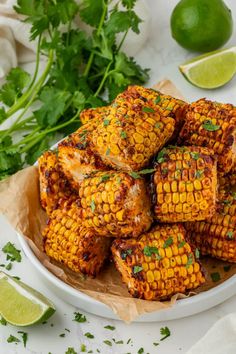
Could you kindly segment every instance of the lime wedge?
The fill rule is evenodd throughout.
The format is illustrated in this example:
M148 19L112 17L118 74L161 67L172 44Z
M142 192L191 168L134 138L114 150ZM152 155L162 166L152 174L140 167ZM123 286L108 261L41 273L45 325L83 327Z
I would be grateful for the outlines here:
M231 80L236 72L236 46L228 49L214 51L197 57L180 65L179 68L181 72L187 80L196 86L202 88L209 89L213 89L222 86Z
M55 312L55 308L53 304L46 298L41 294L25 284L11 277L3 272L0 272L0 314L5 320L11 324L19 326L27 326L41 322L46 320Z

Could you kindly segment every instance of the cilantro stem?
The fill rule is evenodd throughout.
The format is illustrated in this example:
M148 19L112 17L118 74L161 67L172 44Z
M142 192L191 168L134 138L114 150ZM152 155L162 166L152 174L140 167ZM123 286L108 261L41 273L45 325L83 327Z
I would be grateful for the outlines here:
M39 90L43 84L49 72L53 62L54 52L53 50L50 50L47 64L45 69L43 73L37 83L31 87L26 91L24 93L17 101L6 113L7 118L8 118L16 112L22 107L23 107L26 102L35 91L35 90L39 91Z
M105 2L104 5L102 14L97 31L96 32L97 36L99 36L107 14L108 5ZM92 63L94 58L95 53L92 51L90 54L83 76L86 77L87 77L91 68Z
M108 63L110 64L108 64L103 77L97 90L94 95L95 97L98 96L102 89L109 74L109 70L113 62L113 60Z
M28 88L29 89L33 86L37 77L39 68L40 57L40 53L41 39L42 35L40 33L38 40L36 56L36 64L34 74L31 82Z

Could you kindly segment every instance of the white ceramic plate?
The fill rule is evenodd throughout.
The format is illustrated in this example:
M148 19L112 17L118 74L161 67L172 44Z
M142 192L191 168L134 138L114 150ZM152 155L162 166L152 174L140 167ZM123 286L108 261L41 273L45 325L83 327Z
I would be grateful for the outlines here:
M173 307L156 312L143 315L136 319L137 322L148 322L172 320L189 316L211 308L221 303L235 294L236 294L236 274L226 281L210 290L198 294L189 298L178 300ZM19 241L24 252L31 262L41 275L42 280L46 282L48 287L60 298L76 307L93 314L104 317L114 319L119 319L108 306L98 301L75 289L62 281L54 275L42 265L31 249L24 237L18 234Z

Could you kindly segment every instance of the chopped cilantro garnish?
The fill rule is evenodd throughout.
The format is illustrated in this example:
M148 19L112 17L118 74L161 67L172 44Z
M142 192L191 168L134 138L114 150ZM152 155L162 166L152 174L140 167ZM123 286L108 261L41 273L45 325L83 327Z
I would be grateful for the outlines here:
M11 260L12 262L14 261L21 262L22 257L21 256L21 251L17 249L16 248L11 242L8 242L2 249L3 252L7 254L7 259Z
M65 327L65 331L69 332L70 334L70 330L66 328Z
M9 271L10 270L12 269L12 263L11 262L9 263L5 266L5 269Z
M96 206L95 202L92 198L91 205L90 204L91 208L91 211L94 213Z
M160 338L162 339L159 340L162 341L164 340L171 335L171 333L168 327L162 327L160 330L160 334L165 337Z
M163 168L161 171L161 173L165 175L168 174L168 168Z
M63 333L58 336L63 338L64 336L65 338L65 333Z
M156 171L155 169L144 169L140 171L139 170L139 174L143 175L148 174L150 174Z
M153 342L154 347L155 346L158 346L160 344L157 342Z
M140 348L137 353L139 354L143 354L144 353L144 349L142 348Z
M81 351L82 352L86 352L87 351L86 346L85 344L81 344L80 352Z
M218 282L221 278L219 273L218 272L214 272L210 274L211 278L213 282Z
M106 152L106 156L110 155L110 148L107 148Z
M155 113L155 110L154 109L150 107L144 106L143 108L142 106L142 111L148 113Z
M234 232L232 231L228 231L226 234L226 235L228 239L232 239L234 234Z
M227 272L231 269L231 265L227 265L223 267L224 271Z
M121 253L121 257L123 260L126 259L127 255L131 255L132 253L132 249L125 249L127 250L122 250Z
M102 182L106 181L110 179L110 175L105 174L105 176L104 174L101 178L101 182Z
M178 244L178 248L182 248L186 243L186 241L182 240L184 241L182 241Z
M19 343L20 341L18 338L12 335L10 335L7 340L8 343Z
M115 329L115 327L110 325L106 325L105 327L104 325L104 328L109 330L114 331Z
M131 338L128 339L126 344L128 345L131 341Z
M160 103L161 99L160 95L158 95L155 100L154 103L155 101L155 105L156 104Z
M196 248L195 251L195 257L196 259L200 258L200 252L198 248Z
M188 259L186 265L187 270L190 266L191 264L192 266L193 260L193 254L191 253L188 257Z
M1 316L0 323L1 325L6 326L7 325L7 321L2 317Z
M87 321L86 316L78 312L75 312L74 314L75 316L74 321L81 323L83 323Z
M22 335L22 338L24 347L26 347L26 345L28 338L28 333L22 331L18 331L18 333Z
M129 172L129 174L132 178L136 179L140 179L141 177L139 174L139 173L132 171L133 172Z
M110 120L108 119L104 119L103 121L103 125L106 126L108 126L110 122Z
M174 238L170 237L169 238L165 240L163 247L164 248L166 248L172 245L173 243L173 239Z
M125 131L121 131L120 133L120 137L123 139L126 139L127 137L127 135Z
M148 256L152 256L152 254L156 254L159 255L159 251L157 247L147 246L145 246L143 251L144 255Z
M163 163L165 160L166 153L166 149L162 149L164 150L161 150L158 154L156 159L158 163Z
M220 126L218 125L213 124L211 120L205 120L202 125L203 128L208 131L216 131L220 129Z
M65 354L77 354L77 353L74 348L70 347L68 347L67 352L66 350Z
M143 270L142 266L134 266L133 269L133 273L136 274L142 271Z
M115 337L114 339L113 337L112 339L115 344L124 344L123 340L116 341Z
M154 127L157 129L158 129L163 125L161 123L157 122Z
M93 339L94 337L94 335L89 332L87 332L83 335L90 339Z
M109 346L112 346L112 342L108 340L105 340L102 342Z
M202 176L204 172L203 170L196 170L195 173L195 177L198 179L200 179Z
M195 152L190 152L191 157L195 160L198 160L200 155L199 153Z

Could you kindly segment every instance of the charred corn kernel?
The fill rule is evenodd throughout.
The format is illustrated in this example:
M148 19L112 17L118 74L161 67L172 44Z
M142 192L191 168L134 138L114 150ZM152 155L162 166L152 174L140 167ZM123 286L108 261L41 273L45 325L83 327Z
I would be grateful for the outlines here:
M193 252L185 237L185 231L182 225L178 224L167 224L165 225L158 225L154 227L148 232L134 239L116 239L113 243L111 248L113 257L116 267L120 273L124 282L128 287L130 294L135 297L150 300L168 299L177 292L186 293L189 289L193 289L204 283L205 279L199 265L195 259ZM180 256L180 249L185 253ZM188 244L189 248L185 247Z
M105 112L106 113L108 109L108 106L104 106L104 107L91 108L83 110L80 114L80 119L82 123L82 124L91 123L91 122L93 119L97 120L101 120Z
M146 100L139 94L134 95L132 91L127 90L117 97L106 113L103 114L105 120L108 121L105 125L103 120L99 121L97 125L91 134L90 142L93 149L101 158L104 163L116 169L124 171L137 171L142 169L149 163L151 159L164 145L172 136L175 128L175 119L169 114L165 116L164 111L151 100Z
M83 216L84 220L90 220L90 226L95 230L97 234L104 236L131 237L137 237L140 233L144 232L150 228L152 222L151 207L151 202L148 195L144 179L135 179L128 173L113 171L107 172L97 172L80 183L79 193L80 197L80 201L83 208Z
M94 120L80 127L77 131L70 135L61 142L58 146L58 158L61 169L74 189L78 190L80 182L88 175L94 172L99 170L103 171L108 169L104 164L101 159L93 150L90 146L89 139L91 132L97 125L98 120Z
M236 155L236 108L232 105L228 104L224 104L208 101L204 99L201 99L189 105L186 110L186 117L184 125L181 130L178 142L187 145L192 145L203 146L211 148L218 157L218 167L220 172L225 173L229 172L233 167Z
M82 211L75 202L70 203L64 208L54 210L51 214L46 227L43 232L44 248L47 255L53 259L57 260L74 271L92 276L95 276L100 270L104 262L108 255L109 251L110 242L109 238L105 238L97 235L90 229L84 226L82 218Z
M200 250L200 254L207 255L226 261L236 263L236 221L235 214L230 215L230 209L236 207L235 192L222 189L220 189L218 196L218 200L215 214L210 218L204 221L191 223L186 223L186 227L190 235L191 242Z
M216 209L216 191L217 187L216 166L216 161L213 151L207 148L197 147L184 147L170 146L160 151L156 159L155 170L153 181L156 195L155 216L161 222L182 222L198 220L203 220L213 215ZM182 178L173 180L174 174L177 168L181 168ZM197 165L198 159L201 159L201 164Z
M77 194L71 187L63 174L60 170L58 163L57 155L51 151L46 151L38 160L39 171L40 193L40 197L41 205L49 216L53 210L57 208L60 199L66 199L73 196L75 200L77 198Z

